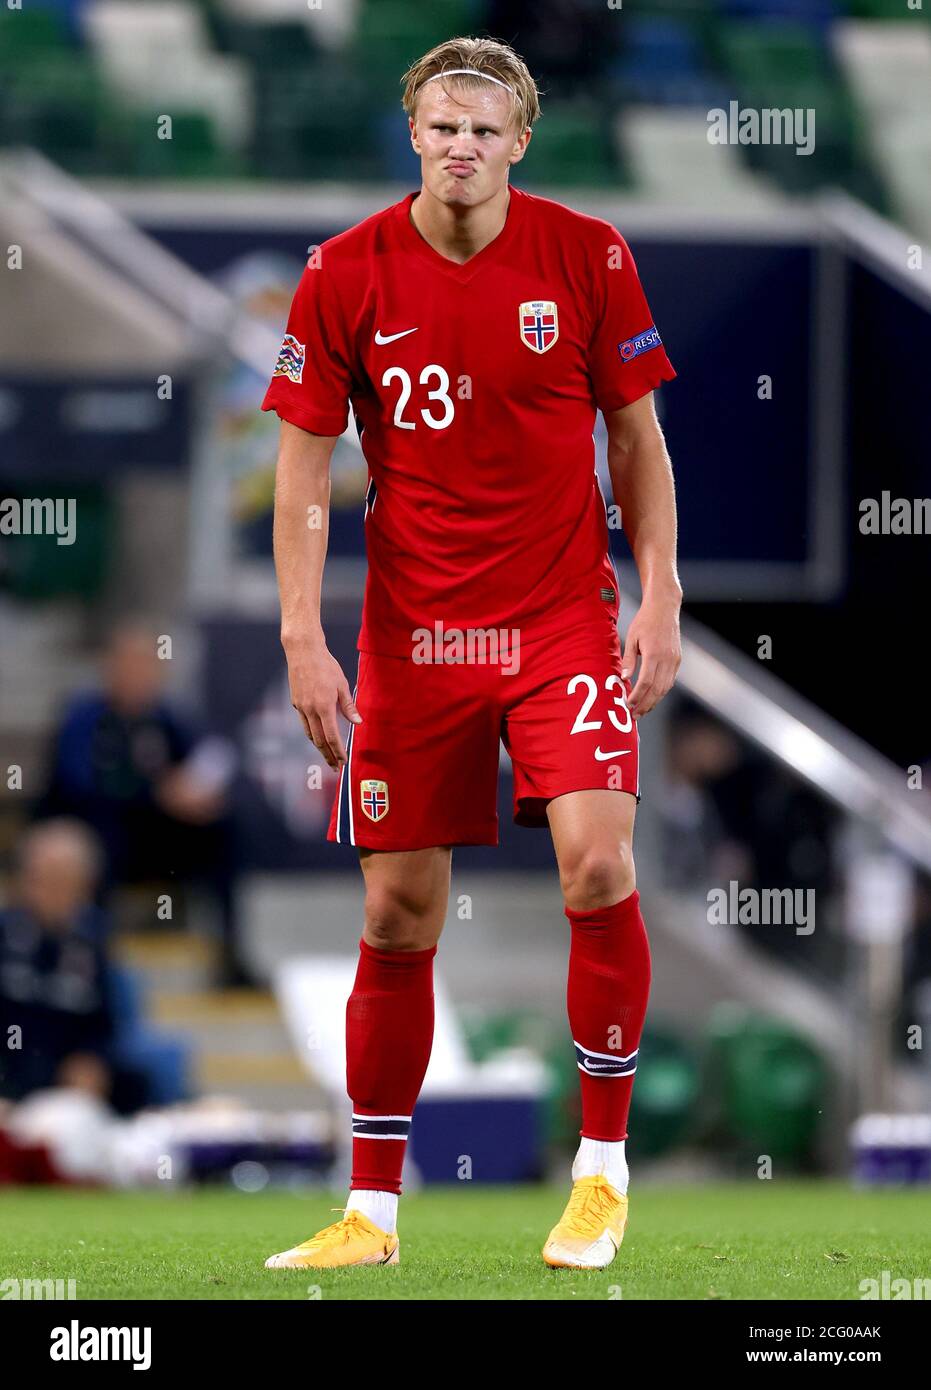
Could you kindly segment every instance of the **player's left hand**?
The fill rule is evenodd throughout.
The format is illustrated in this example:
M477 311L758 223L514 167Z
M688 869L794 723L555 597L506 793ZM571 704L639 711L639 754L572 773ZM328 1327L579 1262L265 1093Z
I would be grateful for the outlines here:
M625 679L632 677L639 659L640 671L627 704L635 720L652 710L673 686L681 661L681 650L679 628L679 597L667 599L645 597L629 627L623 652L622 673Z

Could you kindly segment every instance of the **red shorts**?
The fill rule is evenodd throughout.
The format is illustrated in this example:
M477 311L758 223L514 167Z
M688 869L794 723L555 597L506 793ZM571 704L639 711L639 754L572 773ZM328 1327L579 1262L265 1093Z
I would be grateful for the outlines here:
M593 788L618 790L639 797L639 737L627 705L631 682L621 679L621 651L616 629L611 621L569 630L558 638L523 645L505 661L426 664L403 658L360 652L355 701L364 722L350 727L347 742L348 764L341 771L327 838L373 849L400 851L446 845L496 845L499 748L502 741L513 765L514 820L524 826L547 826L547 801L568 792Z

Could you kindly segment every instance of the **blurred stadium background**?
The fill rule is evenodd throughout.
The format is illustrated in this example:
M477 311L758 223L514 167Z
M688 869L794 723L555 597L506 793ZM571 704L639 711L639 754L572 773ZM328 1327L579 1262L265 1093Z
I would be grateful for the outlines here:
M341 1175L346 1165L341 1020L360 927L361 886L353 850L323 843L334 779L304 739L287 695L270 550L276 419L258 414L294 285L313 246L420 185L398 96L401 71L443 37L483 31L514 43L543 87L543 114L516 183L615 222L629 240L678 375L659 403L677 474L686 611L679 689L644 724L638 864L656 972L631 1125L637 1179L756 1176L763 1155L785 1172L852 1174L861 1182L931 1182L931 970L931 807L921 779L931 757L923 656L928 577L926 536L860 530L861 500L931 495L928 373L931 351L931 13L903 0L540 0L532 6L504 0L26 0L0 14L0 224L5 261L0 331L0 607L0 1024L27 1023L0 1063L0 1181L99 1180L156 1186L166 1152L176 1178L231 1180L243 1188ZM576 1075L563 1008L567 941L548 836L514 828L503 812L500 849L457 851L449 925L440 950L439 1039L413 1137L411 1180L455 1181L459 1155L471 1155L475 1181L532 1180L563 1166L577 1136ZM352 427L336 451L325 621L333 651L351 674L363 576L364 464ZM710 143L709 112L731 105L815 112L816 146ZM708 894L731 886L814 895L814 927L713 921ZM616 551L632 614L637 582L619 533ZM509 766L501 756L501 810L510 805Z

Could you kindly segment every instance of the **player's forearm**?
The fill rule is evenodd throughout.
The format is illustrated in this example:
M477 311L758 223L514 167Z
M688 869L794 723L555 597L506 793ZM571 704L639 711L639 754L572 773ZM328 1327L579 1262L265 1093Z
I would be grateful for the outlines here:
M682 595L676 564L677 527L674 484L671 465L662 435L658 429L644 437L637 437L625 444L614 442L609 444L608 459L614 498L621 510L622 523L639 573L643 595L678 603Z
M297 644L322 641L321 608L322 578L327 547L328 521L325 494L305 483L293 491L289 482L278 493L274 526L274 551L281 610L281 640L286 649ZM308 526L308 518L318 506L321 522L315 530Z
M322 579L327 549L330 487L329 461L335 441L307 435L302 440L286 437L284 429L277 467L273 541L281 611L281 639L285 649L324 642L321 620Z

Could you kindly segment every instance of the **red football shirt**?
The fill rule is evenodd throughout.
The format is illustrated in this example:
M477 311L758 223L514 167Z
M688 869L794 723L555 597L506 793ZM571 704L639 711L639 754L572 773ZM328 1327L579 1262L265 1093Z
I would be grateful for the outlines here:
M322 244L318 268L306 268L293 301L282 350L262 408L312 433L333 437L345 431L351 402L370 476L365 519L369 564L359 649L387 655L411 655L416 629L519 629L521 643L542 639L589 615L616 610L616 581L609 555L605 507L595 472L593 433L596 414L628 405L675 375L657 333L629 249L613 225L512 187L505 226L494 240L462 266L440 255L418 233L409 216L415 193Z

